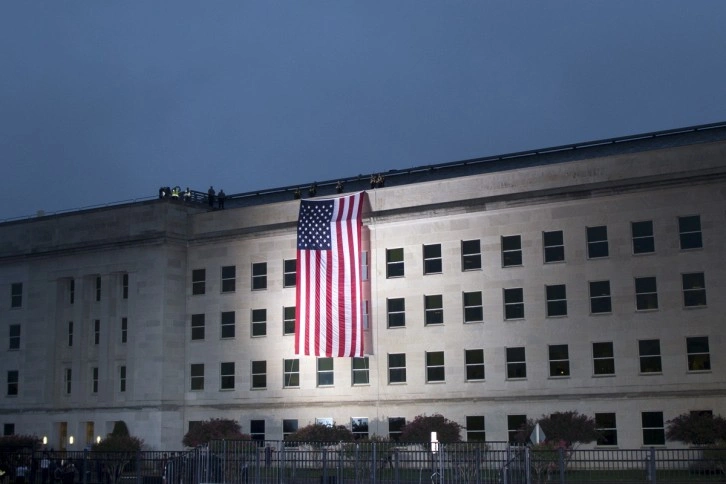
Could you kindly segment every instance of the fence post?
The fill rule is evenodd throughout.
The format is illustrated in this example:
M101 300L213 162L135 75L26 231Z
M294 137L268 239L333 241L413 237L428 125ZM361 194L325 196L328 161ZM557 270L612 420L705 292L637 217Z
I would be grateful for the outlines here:
M481 471L482 461L481 463L482 456L481 447L477 446L475 453L475 466L476 464L475 473L475 480L476 484L481 484Z
M372 445L372 458L371 462L372 468L371 475L372 481L370 481L374 484L377 482L377 464L376 466L377 460L377 444L374 442Z
M394 472L395 478L395 484L400 484L399 460L399 450L395 448L394 455L394 462L395 468Z
M559 471L559 480L560 484L565 484L565 454L564 449L560 447L558 450L558 455L559 465L558 463Z
M136 480L137 484L141 484L142 483L141 474L141 452L137 450L135 458L135 466Z
M525 446L524 450L525 470L524 468L525 476L525 481L527 484L531 484L531 450L529 446Z
M508 442L506 449L504 466L502 468L502 483L504 484L508 484L509 481L508 476L508 468L510 460L511 446Z
M322 448L322 452L323 478L323 483L326 484L328 483L327 472L327 450L326 448Z
M648 464L649 468L649 474L651 484L656 484L657 480L656 475L656 462L655 449L651 446L649 453L649 460Z

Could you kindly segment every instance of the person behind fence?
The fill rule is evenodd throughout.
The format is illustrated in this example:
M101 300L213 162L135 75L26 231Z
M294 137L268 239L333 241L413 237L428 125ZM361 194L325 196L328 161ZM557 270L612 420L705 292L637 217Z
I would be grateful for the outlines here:
M16 468L16 484L25 484L26 480L26 475L28 474L29 470L24 460L21 461Z
M215 193L216 193L212 186L210 186L208 192L208 203L210 208L214 208Z
M224 204L226 199L226 195L223 189L221 189L218 195L218 208L220 209L224 209Z
M172 199L178 200L180 196L181 190L182 189L178 186L175 186L172 190L171 195Z
M188 186L186 189L183 193L183 199L185 202L189 202L191 199L191 192Z
M41 484L48 484L50 473L51 462L48 453L44 452L40 461L41 479Z
M67 460L63 466L61 470L61 484L74 484L75 480L76 469L74 465L71 460Z

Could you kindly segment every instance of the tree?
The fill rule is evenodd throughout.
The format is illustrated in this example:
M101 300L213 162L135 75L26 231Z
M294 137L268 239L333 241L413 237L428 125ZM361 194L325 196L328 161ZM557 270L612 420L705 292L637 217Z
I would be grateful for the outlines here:
M667 422L666 434L666 438L671 441L680 441L690 445L699 446L709 446L722 441L726 441L726 420L718 415L714 416L712 413L700 412L690 412L682 414Z
M110 436L115 437L128 437L130 434L127 426L124 421L116 421Z
M598 439L600 435L596 428L596 424L593 418L587 416L574 411L569 411L565 412L558 412L548 415L544 415L536 421L529 419L519 432L517 433L516 440L522 443L527 443L535 427L538 422L545 435L547 441L564 442L565 446L569 449L576 447L580 443L586 443L594 441Z
M143 440L136 437L131 436L125 422L121 421L116 421L112 432L104 439L92 446L92 451L101 455L101 459L106 467L105 471L110 478L112 483L116 483L123 473L127 465L134 460L144 444Z
M287 435L285 440L296 442L349 442L354 440L354 435L349 429L342 425L334 426L317 423L303 427L292 433Z
M461 441L461 431L462 427L457 423L447 419L439 414L434 414L430 416L422 415L417 416L403 427L400 437L400 441L405 442L429 442L431 438L431 432L437 432L437 440L442 443L452 443Z
M212 419L207 421L203 421L196 425L192 426L183 438L182 444L187 447L195 447L206 444L213 440L251 440L250 436L241 432L241 427L236 421L228 419Z

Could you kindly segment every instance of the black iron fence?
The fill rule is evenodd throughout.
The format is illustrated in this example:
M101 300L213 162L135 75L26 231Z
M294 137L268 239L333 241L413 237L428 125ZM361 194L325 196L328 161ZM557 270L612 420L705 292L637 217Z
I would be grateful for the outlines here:
M351 484L374 483L397 484L429 483L500 484L585 483L660 483L726 482L726 449L590 449L586 450L542 449L509 445L505 442L442 444L433 449L430 444L403 444L390 442L342 443L329 444L270 441L215 441L206 446L183 452L155 452L121 453L83 451L79 452L42 452L0 453L0 484L22 482L29 484L205 484L219 483L240 484Z

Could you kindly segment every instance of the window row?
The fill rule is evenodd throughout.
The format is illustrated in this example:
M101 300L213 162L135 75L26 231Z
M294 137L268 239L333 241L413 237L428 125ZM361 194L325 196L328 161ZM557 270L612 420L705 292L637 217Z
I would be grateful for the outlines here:
M268 332L268 317L266 309L252 309L250 312L250 337L260 337L267 336ZM230 339L236 337L236 311L225 311L220 313L220 329L219 334L222 339ZM191 340L205 340L207 329L206 315L202 313L191 315ZM282 325L283 335L295 335L295 306L283 307L282 320Z
M6 396L13 397L19 395L19 387L20 383L18 370L8 370L6 376L7 387ZM62 392L66 395L71 395L73 390L74 378L74 374L72 368L63 368L63 388ZM123 394L127 389L127 365L121 365L117 367L117 377L116 382L118 391ZM91 367L90 372L89 390L91 394L97 394L99 391L99 384L100 378L99 367Z
M77 343L76 339L81 330L74 321L67 321L65 324L65 343L68 347L72 347ZM12 323L9 327L9 350L16 350L20 349L21 337L21 325ZM92 319L91 324L90 338L89 343L94 346L101 345L103 326L100 319ZM118 342L124 344L128 342L129 334L129 322L127 317L123 317L118 320L118 325L115 330L117 333Z
M700 215L678 217L679 242L681 250L699 249L703 247ZM631 222L632 254L646 254L655 252L655 239L652 220ZM609 257L610 252L607 225L586 227L585 234L587 259L596 259ZM560 230L542 232L543 263L565 262L564 232ZM509 235L500 237L501 259L501 267L514 267L523 265L523 243L521 235ZM479 270L482 268L482 259L481 240L476 239L461 241L461 271ZM437 274L443 272L441 244L424 244L422 248L423 274ZM405 276L404 252L403 248L391 248L386 250L386 277L392 278Z

